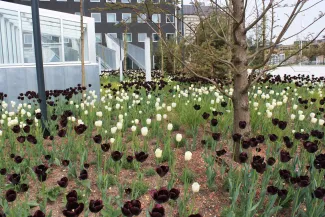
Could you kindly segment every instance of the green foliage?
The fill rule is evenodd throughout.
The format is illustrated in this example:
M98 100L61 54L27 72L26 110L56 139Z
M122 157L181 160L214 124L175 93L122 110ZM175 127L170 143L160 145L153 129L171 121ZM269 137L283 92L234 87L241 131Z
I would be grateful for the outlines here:
M154 176L156 173L156 172L154 168L150 168L146 170L145 169L144 174L147 178L148 177Z
M133 180L132 184L131 185L132 192L131 194L131 198L133 199L137 199L143 195L148 192L149 187L142 179L141 181Z

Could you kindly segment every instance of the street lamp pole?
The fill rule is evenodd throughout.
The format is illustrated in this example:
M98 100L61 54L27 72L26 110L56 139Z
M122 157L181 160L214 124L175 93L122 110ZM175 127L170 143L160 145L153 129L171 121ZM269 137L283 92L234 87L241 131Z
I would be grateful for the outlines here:
M41 122L44 136L45 135L49 135L49 133L45 126L44 121L47 121L47 112L46 97L45 86L44 75L43 62L42 53L41 34L40 27L39 8L39 4L38 0L32 0L31 4L32 10L33 35L34 42L35 56L36 70L37 76L38 92L42 117Z

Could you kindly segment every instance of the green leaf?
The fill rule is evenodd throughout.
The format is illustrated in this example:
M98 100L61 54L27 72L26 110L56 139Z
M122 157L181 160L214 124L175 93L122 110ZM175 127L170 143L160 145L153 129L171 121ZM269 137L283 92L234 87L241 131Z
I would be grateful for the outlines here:
M40 204L35 201L30 201L26 203L28 204L27 205L30 207L35 207L40 206L38 205Z

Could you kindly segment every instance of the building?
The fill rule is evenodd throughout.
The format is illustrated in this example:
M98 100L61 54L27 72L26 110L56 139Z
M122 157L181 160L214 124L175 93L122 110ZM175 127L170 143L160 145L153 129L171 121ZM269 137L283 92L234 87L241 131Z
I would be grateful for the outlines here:
M8 101L16 100L20 93L26 93L26 91L37 91L37 85L35 61L33 30L31 7L1 1L0 6L0 91L9 95ZM81 49L80 42L80 20L78 16L70 14L43 9L39 10L40 17L41 39L45 85L47 90L63 90L67 88L74 87L81 83L81 75L80 53ZM85 54L85 62L86 84L92 84L91 89L99 93L100 84L99 79L99 67L96 61L96 49L95 26L94 19L89 17L85 17L84 21L85 31L85 44L84 48Z
M181 25L184 25L184 36L188 38L192 37L194 36L196 32L196 28L201 21L201 19L207 16L213 11L213 7L209 6L202 5L198 6L192 4L190 5L184 5L183 7L184 19L184 23Z
M129 9L110 10L100 12L95 10L97 8L104 8L108 2L112 4L116 2L131 4L141 3L144 0L84 0L84 15L95 19L96 42L106 45L105 38L105 34L109 34L114 37L121 39L125 37L127 42L143 48L144 46L143 39L147 36L152 38L153 46L155 48L158 41L159 41L159 37L149 25L143 20L147 18L146 14L139 17ZM156 14L152 14L152 20L155 24L151 24L156 27L155 23L161 28L163 37L172 38L175 36L175 6L168 4L170 0L153 0L153 2L163 9L167 13ZM80 15L80 0L40 0L39 4L40 8L48 9L63 12ZM28 0L10 0L23 5L30 5L32 1ZM157 30L158 28L153 28Z

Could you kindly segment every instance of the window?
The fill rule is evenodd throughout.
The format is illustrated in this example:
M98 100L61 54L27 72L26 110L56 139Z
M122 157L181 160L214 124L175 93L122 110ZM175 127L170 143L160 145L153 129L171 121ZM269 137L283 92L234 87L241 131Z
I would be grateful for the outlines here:
M106 0L106 2L111 3L116 3L116 0Z
M31 34L24 34L24 44L27 45L32 45L33 41L33 35Z
M108 35L114 38L117 38L117 33L107 33Z
M76 15L80 16L80 12L75 12L75 16Z
M102 43L102 34L101 33L97 33L95 34L96 38L96 43Z
M59 1L64 1L64 2L68 0L56 0Z
M158 42L159 40L159 35L156 33L154 33L153 32L152 37L153 42Z
M64 43L70 43L70 39L68 38L64 38Z
M121 0L121 3L130 3L131 0Z
M80 2L80 0L74 0L74 2Z
M146 36L147 38L147 33L138 33L138 42L145 42Z
M107 13L107 23L116 23L116 13Z
M140 23L145 23L146 19L147 19L147 15L145 14L141 14L137 16L137 22Z
M146 1L144 0L137 0L137 3L144 3Z
M123 42L125 40L127 42L132 42L132 33L123 33Z
M100 0L90 0L90 2L100 2Z
M166 39L169 40L173 40L174 38L174 33L166 33Z
M95 23L100 23L101 21L101 13L91 13L91 17L95 19Z
M132 19L131 17L131 13L122 13L122 21L124 21L126 23L131 23Z
M174 23L174 15L172 14L166 14L166 23Z
M161 18L160 20L160 14L153 14L152 17L152 22L156 23L160 23Z

